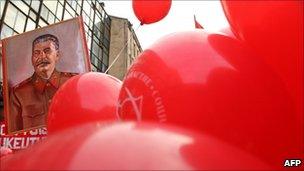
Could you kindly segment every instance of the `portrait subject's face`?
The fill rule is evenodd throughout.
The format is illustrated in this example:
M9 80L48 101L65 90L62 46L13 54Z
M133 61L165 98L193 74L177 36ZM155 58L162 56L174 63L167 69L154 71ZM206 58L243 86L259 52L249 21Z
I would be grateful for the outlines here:
M41 42L34 45L32 55L32 64L37 75L38 74L40 77L48 79L54 70L55 68L56 62L57 62L59 58L59 54L58 50L56 50L54 43L54 42L50 41Z

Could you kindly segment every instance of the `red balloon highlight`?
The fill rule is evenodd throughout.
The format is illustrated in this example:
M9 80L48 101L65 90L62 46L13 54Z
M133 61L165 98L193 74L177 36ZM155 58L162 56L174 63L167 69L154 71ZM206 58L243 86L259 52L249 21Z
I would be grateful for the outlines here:
M100 126L99 123L91 123L74 128L65 130L49 137L44 141L28 149L1 159L1 168L5 170L98 170L195 170L218 170L269 169L270 167L251 155L220 140L205 134L202 135L192 131L164 125L160 126L152 123L143 123L139 124L131 123L124 123Z
M145 24L149 24L157 22L163 19L168 13L171 7L171 0L160 0L162 1L156 0L133 0L132 3L133 10L136 16L141 23L141 25Z
M52 100L52 103L49 110L47 126L49 134L68 127L75 126L88 122L94 121L113 120L117 120L116 111L116 105L119 93L121 86L121 81L111 76L106 74L90 72L80 75L74 77L67 81L56 93Z
M279 76L272 71L271 67L258 58L256 54L249 50L245 44L233 38L218 34L211 34L202 30L191 31L168 35L157 42L141 54L127 73L120 93L118 109L118 114L122 120L131 120L154 121L176 124L180 126L198 130L202 133L206 133L256 156L277 168L283 168L282 161L289 157L299 157L303 142L303 135L298 125L302 122L296 119L295 107L284 83Z

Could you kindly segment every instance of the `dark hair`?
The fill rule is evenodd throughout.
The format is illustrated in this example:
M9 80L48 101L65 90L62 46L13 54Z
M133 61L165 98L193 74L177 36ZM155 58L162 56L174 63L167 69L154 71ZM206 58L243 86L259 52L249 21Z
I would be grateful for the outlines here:
M60 49L59 48L59 42L57 37L53 35L49 34L46 34L42 35L36 38L33 42L32 46L33 48L35 44L43 42L49 41L49 40L53 42L56 50Z

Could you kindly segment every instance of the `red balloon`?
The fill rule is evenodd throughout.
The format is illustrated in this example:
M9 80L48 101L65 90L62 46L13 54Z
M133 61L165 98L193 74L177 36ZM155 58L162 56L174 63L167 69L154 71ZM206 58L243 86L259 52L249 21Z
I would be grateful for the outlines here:
M302 1L297 0L291 1L243 1L221 1L223 8L232 30L239 39L246 42L248 44L256 51L262 55L258 56L263 59L282 79L296 106L298 120L304 121L304 103L303 80L304 82L303 66L304 62L303 57L303 12L304 6Z
M226 27L228 28L224 28L219 31L221 33L232 38L236 38L234 34L231 30L230 27Z
M154 124L142 123L143 124L127 123L116 124L105 126L98 126L98 123L92 123L71 129L68 129L52 136L48 137L45 141L30 148L10 156L5 157L1 162L1 167L5 170L11 169L16 170L22 169L27 170L111 170L196 170L223 170L227 169L232 170L255 169L270 169L270 167L253 156L211 136L207 135L202 135L195 132L164 125L158 127Z
M156 0L133 0L132 3L133 10L136 16L141 23L142 24L149 24L157 22L164 18L168 13L171 7L171 0L160 0L162 1Z
M264 63L239 40L219 34L210 34L201 29L190 32L175 33L163 38L142 53L131 67L124 80L119 99L118 114L122 120L132 120L155 121L171 123L203 132L260 157L263 160L279 168L283 167L282 162L287 158L297 158L303 147L303 138L302 129L298 127L301 122L295 118L295 108L283 82L271 69L268 65Z
M119 93L121 86L121 81L107 74L90 72L80 75L74 77L67 81L56 93L52 100L48 115L48 119L47 123L48 133L52 133L65 128L78 125L86 122L117 119L116 113L116 105Z
M13 153L13 152L10 148L4 147L0 147L0 158L8 155Z

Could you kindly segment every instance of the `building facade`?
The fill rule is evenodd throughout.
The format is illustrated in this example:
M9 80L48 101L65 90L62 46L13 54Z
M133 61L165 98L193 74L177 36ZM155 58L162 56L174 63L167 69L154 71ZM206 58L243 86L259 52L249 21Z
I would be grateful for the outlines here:
M110 39L111 20L109 16L104 10L103 3L97 0L4 0L6 1L0 0L1 24L0 22L1 39L18 34L36 29L45 26L82 15L84 23L84 27L86 35L86 39L88 47L93 71L103 72L108 68Z
M138 55L142 52L142 49L139 42L131 23L127 19L113 16L110 16L111 22L111 34L110 51L109 64L113 64L112 63L115 59L117 56L117 59L113 65L114 66L110 66L108 73L112 75L121 80L123 80L124 77L126 73L130 66Z

